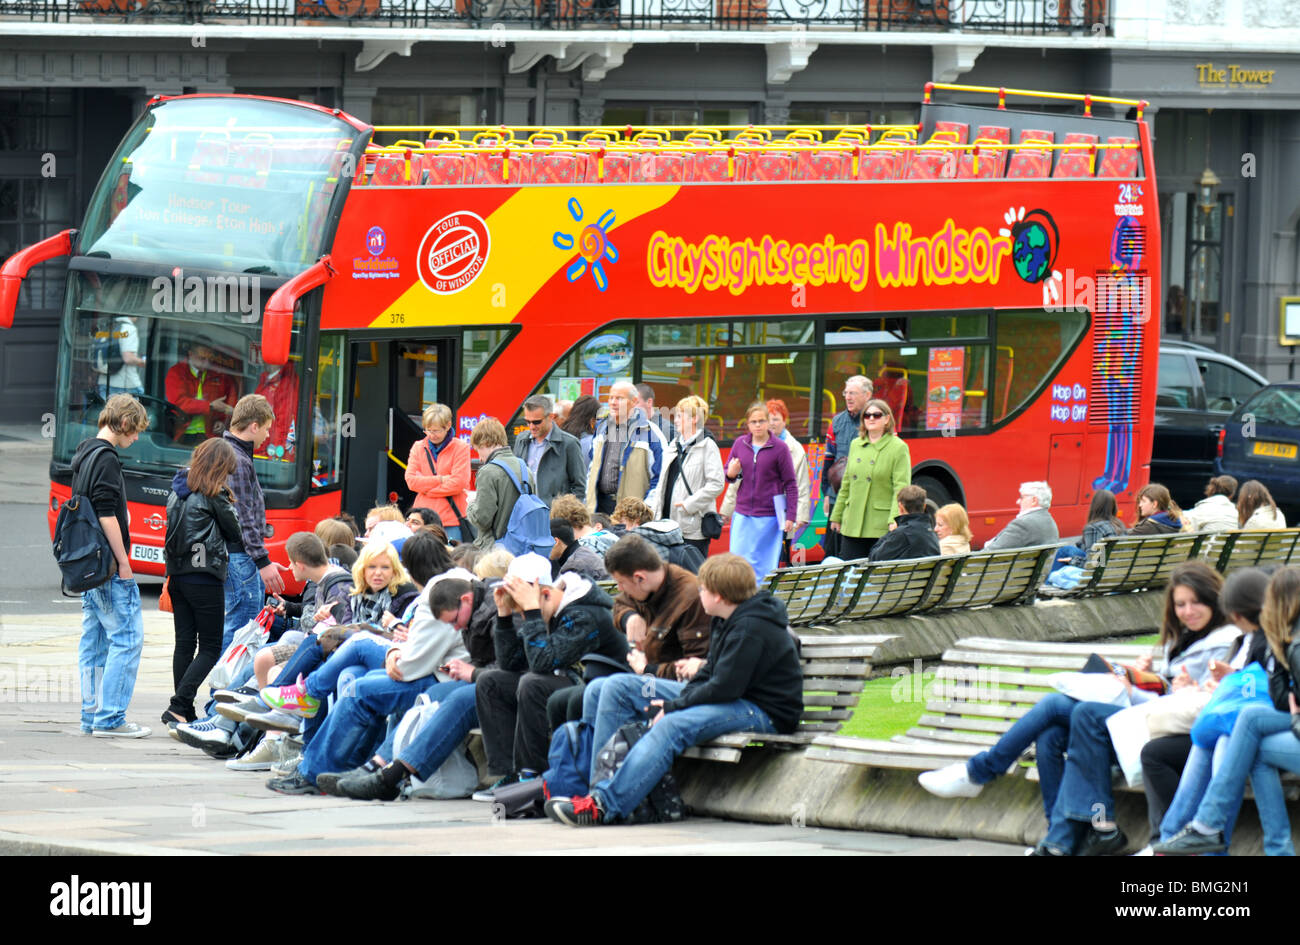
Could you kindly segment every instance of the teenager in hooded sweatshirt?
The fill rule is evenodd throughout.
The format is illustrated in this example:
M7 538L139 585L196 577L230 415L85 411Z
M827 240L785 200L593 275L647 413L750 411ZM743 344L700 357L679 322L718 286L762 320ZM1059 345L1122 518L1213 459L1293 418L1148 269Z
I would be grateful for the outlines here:
M604 683L592 744L630 720L649 719L652 727L631 749L614 775L592 786L590 796L548 799L545 810L550 818L574 827L614 822L631 814L670 769L676 757L688 747L734 731L793 733L802 713L802 670L788 629L786 607L767 591L757 592L753 568L741 557L725 553L707 560L699 574L701 604L713 618L708 660L687 683L630 675L613 676Z
M564 574L553 586L549 559L529 553L513 559L504 582L493 591L499 617L494 646L499 669L479 673L476 678L477 708L489 770L500 777L491 788L474 796L476 800L493 801L496 788L540 775L546 766L550 736L546 705L551 694L579 683L627 669L628 639L613 626L611 599L597 585L574 574ZM521 611L524 620L516 627L511 615Z

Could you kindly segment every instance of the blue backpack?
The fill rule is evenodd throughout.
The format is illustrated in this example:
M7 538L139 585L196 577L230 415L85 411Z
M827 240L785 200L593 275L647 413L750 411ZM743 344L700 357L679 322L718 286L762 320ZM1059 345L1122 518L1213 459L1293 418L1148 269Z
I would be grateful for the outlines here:
M588 723L579 720L566 722L554 731L548 753L548 768L543 775L543 784L547 798L556 797L575 797L585 795L589 792L588 780L591 769L593 746L593 729Z
M528 467L521 461L522 482L502 460L492 460L492 464L498 466L506 472L519 494L510 515L505 535L499 541L515 556L532 552L547 557L554 543L550 527L550 513L548 507L534 494L528 478Z

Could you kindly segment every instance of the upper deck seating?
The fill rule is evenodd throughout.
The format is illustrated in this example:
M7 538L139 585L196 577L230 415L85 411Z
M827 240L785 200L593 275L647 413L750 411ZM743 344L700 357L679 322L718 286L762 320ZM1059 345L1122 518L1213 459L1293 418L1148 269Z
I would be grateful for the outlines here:
M263 132L249 132L242 141L234 145L229 163L231 171L226 180L228 186L259 188L265 188L272 161L272 151L273 143L270 135Z
M972 143L972 149L961 153L958 161L957 174L958 178L999 178L1004 175L1007 161L1007 151L1005 147L1010 143L1010 128L1005 126L980 125L977 130L975 139Z
M1116 145L1129 145L1130 147L1101 149L1102 155L1097 172L1097 177L1126 179L1135 177L1138 166L1138 150L1131 146L1136 145L1135 139L1126 137L1107 137L1107 144Z
M1075 145L1079 147L1067 147L1059 156L1053 176L1057 178L1085 178L1092 177L1095 169L1096 135L1081 133L1066 133L1064 140L1065 145Z
M591 166L591 156L581 151L557 149L532 154L533 183L582 183L594 178L594 171Z
M794 175L795 179L806 180L848 180L852 172L852 152L846 147L841 146L837 148L823 148L803 150L796 153Z

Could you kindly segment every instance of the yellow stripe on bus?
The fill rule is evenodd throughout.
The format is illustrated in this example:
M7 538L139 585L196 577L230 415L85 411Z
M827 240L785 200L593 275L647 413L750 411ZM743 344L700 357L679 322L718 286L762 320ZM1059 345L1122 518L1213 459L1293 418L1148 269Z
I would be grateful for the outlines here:
M593 225L610 209L616 218L608 233L611 242L618 248L618 228L665 205L678 192L679 186L625 186L595 185L566 188L529 188L520 190L491 214L486 221L491 242L487 263L472 284L456 294L437 296L418 280L372 322L370 327L387 327L395 323L392 316L401 313L404 326L429 326L451 324L486 324L512 321L543 285L578 257L579 234L586 225ZM618 263L605 265L611 283L618 281L620 267L640 265L640 253L623 253ZM551 239L556 232L567 233L574 238L575 249L559 249ZM569 200L576 200L582 209L582 219L576 222L569 208Z

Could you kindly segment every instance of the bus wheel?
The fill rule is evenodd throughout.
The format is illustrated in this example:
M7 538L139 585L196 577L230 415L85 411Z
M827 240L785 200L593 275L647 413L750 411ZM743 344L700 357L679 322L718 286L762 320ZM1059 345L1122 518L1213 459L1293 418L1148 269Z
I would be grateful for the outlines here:
M912 479L912 484L919 486L926 491L927 498L931 499L940 507L954 502L948 486L932 476L926 475L920 475Z

